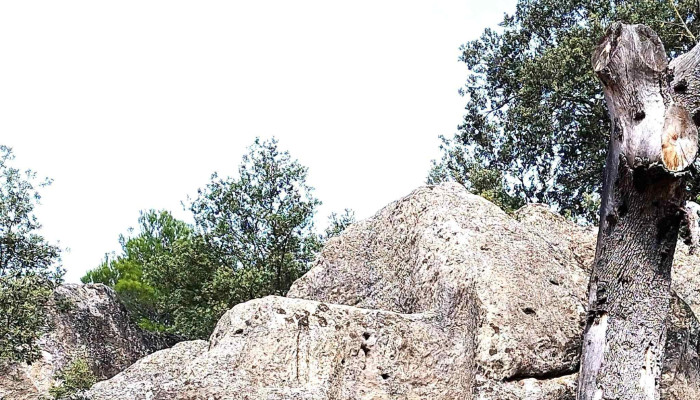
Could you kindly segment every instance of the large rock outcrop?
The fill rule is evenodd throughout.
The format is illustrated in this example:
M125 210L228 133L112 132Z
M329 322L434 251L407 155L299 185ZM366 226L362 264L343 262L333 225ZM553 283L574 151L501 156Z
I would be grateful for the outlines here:
M26 400L34 400L47 394L57 372L77 358L82 358L87 362L96 378L102 380L110 378L126 368L140 358L153 352L173 345L177 340L173 337L145 332L131 322L124 307L112 289L100 284L77 285L72 284L60 286L54 293L54 300L49 309L51 330L39 339L39 344L42 350L42 358L30 365L6 365L0 373L0 399Z
M436 314L402 314L279 297L268 297L238 305L227 313L219 322L209 342L187 342L147 357L111 380L96 384L91 391L93 399L147 398L154 400L179 399L328 399L461 398L470 385L460 371L469 370L472 366L463 337L452 335ZM195 356L190 359L182 354L191 354Z
M355 224L327 244L312 270L294 284L287 298L268 297L236 306L223 317L208 342L189 342L148 356L112 379L96 384L85 396L96 400L122 398L145 399L314 399L437 399L559 400L574 399L588 272L594 249L594 232L574 225L538 206L527 207L511 217L484 199L467 193L460 185L450 184L421 188L381 210L375 217ZM689 306L680 299L674 299L663 385L665 399L699 399L698 323Z
M446 185L433 188L423 188L383 209L373 218L354 225L343 235L326 246L316 266L292 287L289 296L405 313L434 311L463 328L461 334L469 341L473 341L475 366L468 373L474 383L473 392L478 396L497 399L522 398L518 390L541 385L528 379L541 380L569 375L577 371L582 320L585 313L585 289L588 277L572 253L556 247L485 199L469 194L459 185ZM531 398L544 398L539 393Z

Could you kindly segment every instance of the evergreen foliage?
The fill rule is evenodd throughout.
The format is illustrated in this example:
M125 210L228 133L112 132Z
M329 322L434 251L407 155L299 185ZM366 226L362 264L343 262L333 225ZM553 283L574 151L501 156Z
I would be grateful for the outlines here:
M31 362L40 357L40 350L35 342L47 328L46 306L50 302L55 285L60 283L63 272L60 267L60 249L56 246L48 243L38 232L41 226L34 213L35 206L39 203L41 197L38 190L50 184L48 179L38 180L36 173L30 170L23 171L11 166L14 156L11 149L5 146L0 146L0 362L17 361Z
M460 58L469 68L466 85L460 90L467 101L464 118L455 135L450 138L442 137L442 158L435 161L428 180L434 183L449 179L457 181L508 209L526 202L539 202L551 205L573 218L595 221L597 210L591 206L599 196L610 127L601 87L590 66L590 59L595 45L611 22L644 23L658 33L670 57L686 52L696 43L700 33L700 5L697 1L683 0L664 1L654 0L519 0L514 14L505 16L498 29L486 29L479 38L462 45Z

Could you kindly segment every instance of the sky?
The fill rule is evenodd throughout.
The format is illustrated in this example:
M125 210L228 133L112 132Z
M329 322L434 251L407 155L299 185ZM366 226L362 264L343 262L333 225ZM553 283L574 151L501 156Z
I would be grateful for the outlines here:
M424 184L431 160L439 156L439 134L452 135L461 121L465 100L457 94L467 75L466 66L458 61L460 44L478 37L485 27L493 27L515 9L515 0L478 0L234 1L68 1L0 1L0 143L14 148L15 166L32 169L55 182L42 191L42 201L36 213L43 226L41 234L65 249L62 256L67 282L78 282L85 271L98 265L106 253L119 250L118 236L136 225L140 209L166 209L190 223L191 217L180 204L208 182L213 172L233 177L244 153L255 137L279 139L280 146L310 170L307 180L323 203L316 217L317 227L323 228L331 212L351 208L361 220Z

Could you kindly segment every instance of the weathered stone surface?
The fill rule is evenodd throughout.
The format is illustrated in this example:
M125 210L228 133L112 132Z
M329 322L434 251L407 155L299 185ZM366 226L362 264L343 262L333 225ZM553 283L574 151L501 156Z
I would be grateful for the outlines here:
M544 238L482 198L469 194L458 184L420 188L407 197L386 207L371 219L354 225L326 246L316 266L292 287L289 296L405 313L434 311L462 328L461 334L476 344L474 379L477 398L515 398L499 392L507 388L502 381L512 382L533 378L553 378L573 373L577 370L580 347L581 323L584 316L585 292L588 276L567 246L557 245ZM561 398L542 394L531 398Z
M124 307L118 300L113 290L101 284L77 285L72 284L62 286L56 289L53 303L49 310L52 329L40 339L39 343L42 349L43 357L31 365L7 365L0 374L0 399L36 399L47 393L49 388L54 381L54 375L74 359L83 357L88 363L98 380L107 379L115 375L140 358L157 350L170 346L176 342L176 338L144 332L131 322Z
M162 393L169 393L175 390L182 390L183 382L179 381L183 376L183 372L195 358L206 352L209 346L207 341L198 340L178 343L173 347L156 352L139 360L123 372L108 381L98 382L91 390L91 397L107 399L148 399L163 398ZM83 396L75 396L79 398Z
M425 187L388 206L368 220L357 223L327 244L311 272L295 283L287 298L268 297L236 306L221 319L208 344L196 341L151 355L110 380L96 384L86 395L95 400L123 398L144 399L299 399L310 400L391 399L574 400L587 281L595 244L595 231L575 225L539 206L527 206L511 217L486 200L470 194L458 185L449 184L436 187ZM668 360L663 374L664 399L698 399L699 325L689 306L675 298L667 345Z
M422 188L384 209L376 217L356 225L326 247L317 265L291 288L290 296L406 312L438 310L458 321L459 315L450 314L444 305L460 308L475 303L481 317L476 337L477 349L475 398L504 399L524 399L573 398L578 358L588 276L595 253L596 231L572 223L541 205L527 205L511 218L484 200L465 193L458 185L445 185L434 188ZM665 398L700 398L695 396L699 381L694 378L700 368L697 355L698 342L695 316L676 298L669 327L669 358L665 371ZM699 274L676 274L674 286L678 292L693 293L700 285ZM688 251L687 245L679 244L681 255L674 270L688 271L687 265L700 265L700 258L696 262L682 258ZM454 287L461 284L468 289L468 295ZM417 298L421 301L396 302L396 300Z
M575 224L558 214L551 212L547 206L540 204L528 204L515 212L513 217L520 222L522 226L530 231L535 235L544 240L552 247L556 256L567 258L565 262L575 262L580 268L590 272L595 254L597 228L590 226L586 227Z
M590 272L595 254L596 238L597 230L592 227L582 227L571 222L559 215L548 210L546 206L538 204L529 204L516 212L514 217L558 250L559 257L566 257L573 256L581 268ZM676 248L672 273L672 285L674 290L691 308L696 316L700 313L700 251L691 254L690 247L680 240Z
M151 398L234 398L244 392L252 399L360 399L419 398L442 399L465 398L502 399L569 399L580 346L580 331L587 275L573 258L559 257L560 251L484 199L471 195L455 184L421 189L385 208L372 219L354 225L327 245L314 269L296 284L289 295L321 301L268 298L237 306L222 319L210 342L210 348L184 369L174 385L153 389ZM99 383L88 393L93 399L120 398L147 398L124 390L133 375L156 382L140 363L109 381Z
M86 396L94 400L121 399L272 399L448 399L464 398L470 385L462 372L470 369L473 363L462 337L456 336L436 314L413 314L409 315L272 296L235 306L219 322L207 347L201 342L183 343L145 358L111 380L96 384ZM200 354L195 359L182 354L193 349ZM184 365L181 370L172 365Z

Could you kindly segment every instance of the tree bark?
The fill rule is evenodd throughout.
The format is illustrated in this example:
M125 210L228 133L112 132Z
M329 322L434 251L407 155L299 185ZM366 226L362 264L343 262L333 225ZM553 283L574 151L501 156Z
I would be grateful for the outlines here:
M584 336L577 400L621 399L628 400L656 400L660 398L660 384L666 336L666 319L669 313L671 292L671 268L680 225L684 218L686 194L685 180L696 157L698 132L694 120L700 106L700 85L698 64L700 52L697 48L673 61L669 67L663 44L655 33L646 26L615 23L609 29L594 52L592 61L594 70L602 82L613 128L611 134L605 172L596 255L589 285L589 307Z

